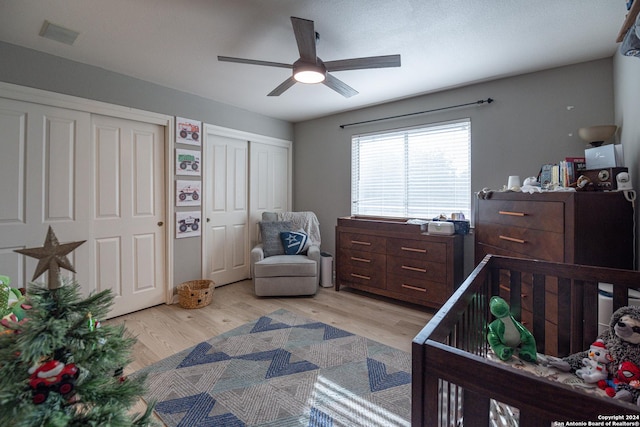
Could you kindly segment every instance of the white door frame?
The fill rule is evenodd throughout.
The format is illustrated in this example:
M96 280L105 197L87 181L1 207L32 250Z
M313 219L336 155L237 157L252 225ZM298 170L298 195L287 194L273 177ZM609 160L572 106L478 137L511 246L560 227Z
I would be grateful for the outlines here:
M160 125L165 128L165 187L167 192L165 214L166 221L165 278L166 285L165 300L167 304L172 303L174 287L173 280L173 256L174 216L173 202L175 198L174 174L174 120L172 116L135 109L82 98L8 83L0 82L0 97L10 99L91 113Z
M208 134L235 139L244 140L249 142L249 154L251 151L251 142L257 142L284 147L292 148L292 141L267 136L204 123L203 126L203 134ZM206 240L203 235L201 252L202 278L207 274L205 266L206 248ZM250 228L250 242L254 226L251 222L252 212L254 208L251 204L251 195L249 189L248 214L247 222ZM288 169L288 175L292 177L292 150L289 148ZM287 191L288 196L287 205L292 207L292 188L288 188ZM204 190L202 203L203 215L206 202L207 194ZM203 190L206 188L205 181L206 177L203 176ZM289 187L293 186L291 180L289 180ZM203 144L203 150L206 150L206 144ZM251 176L249 176L249 188L250 186ZM249 164L249 172L252 166ZM204 151L203 158L206 158Z

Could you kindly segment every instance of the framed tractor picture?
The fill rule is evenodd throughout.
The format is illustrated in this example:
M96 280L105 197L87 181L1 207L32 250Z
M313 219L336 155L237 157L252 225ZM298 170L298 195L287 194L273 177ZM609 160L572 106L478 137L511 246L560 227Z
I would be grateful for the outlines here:
M176 175L184 175L201 176L201 151L182 149L176 149L176 154L175 158L176 166Z
M201 121L197 121L179 117L176 117L176 143L188 144L201 146L202 129Z
M201 181L176 180L176 206L201 206L201 189L202 185Z
M186 211L184 212L176 212L176 223L175 227L176 233L176 238L182 238L200 236L201 234L201 211Z

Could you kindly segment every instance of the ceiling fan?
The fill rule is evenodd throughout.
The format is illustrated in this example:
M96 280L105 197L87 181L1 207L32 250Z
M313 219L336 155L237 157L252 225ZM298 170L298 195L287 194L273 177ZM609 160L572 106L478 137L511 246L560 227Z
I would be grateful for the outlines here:
M290 17L299 51L300 58L292 64L238 58L223 56L218 56L219 61L249 64L293 69L292 75L267 95L270 96L278 96L298 82L303 83L322 83L347 98L359 94L356 90L332 75L328 72L351 70L396 67L401 66L400 55L389 55L347 59L325 62L318 58L316 52L316 43L319 38L319 34L315 32L313 21L295 17Z

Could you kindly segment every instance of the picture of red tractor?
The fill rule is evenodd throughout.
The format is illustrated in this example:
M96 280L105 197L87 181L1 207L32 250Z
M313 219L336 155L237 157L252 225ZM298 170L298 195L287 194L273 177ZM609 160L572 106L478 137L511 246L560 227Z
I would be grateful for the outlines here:
M43 403L47 398L50 392L56 392L65 397L69 396L73 393L75 386L75 381L79 375L79 371L75 364L65 364L56 360L51 360L29 370L30 376L29 384L32 390L33 398L32 396L33 403L38 404Z
M193 124L187 123L178 123L179 130L179 134L181 138L186 139L190 136L193 141L198 141L199 137L199 126Z
M191 197L191 200L195 201L199 200L199 195L197 189L190 186L186 186L188 187L181 188L178 197L180 201L184 201L188 198L186 197Z

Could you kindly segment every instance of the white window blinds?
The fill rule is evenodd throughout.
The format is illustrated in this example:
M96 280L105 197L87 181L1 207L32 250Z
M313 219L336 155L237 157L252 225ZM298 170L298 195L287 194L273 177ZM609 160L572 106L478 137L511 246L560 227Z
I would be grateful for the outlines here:
M443 213L449 217L452 213L462 212L466 218L470 218L471 189L470 180L470 119L434 124L423 127L398 130L382 133L353 136L352 141L352 215L365 215L430 219Z

